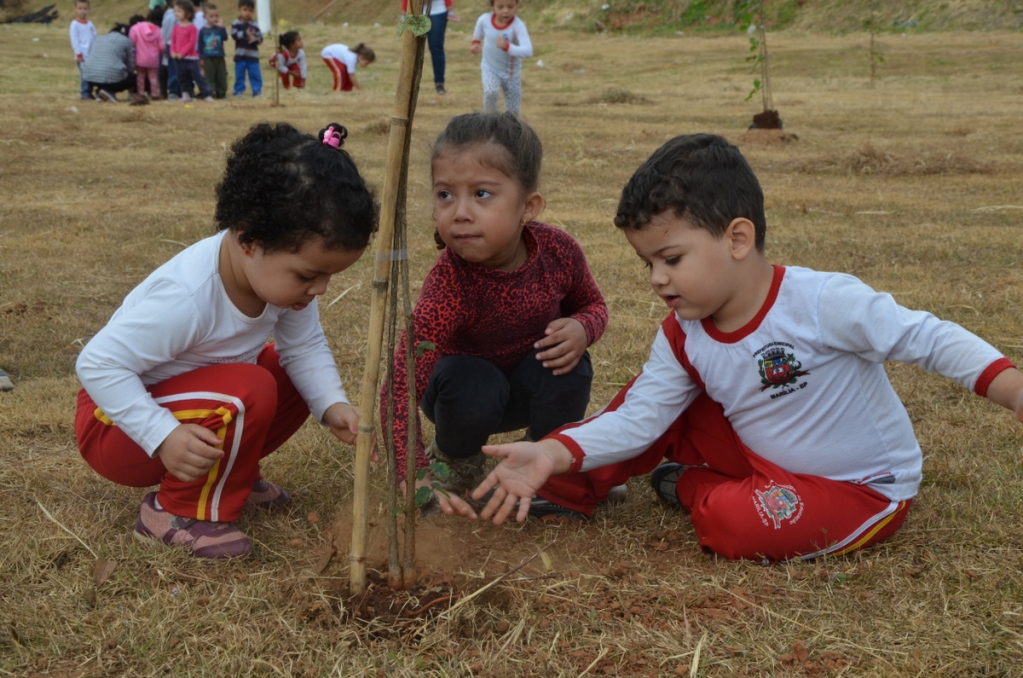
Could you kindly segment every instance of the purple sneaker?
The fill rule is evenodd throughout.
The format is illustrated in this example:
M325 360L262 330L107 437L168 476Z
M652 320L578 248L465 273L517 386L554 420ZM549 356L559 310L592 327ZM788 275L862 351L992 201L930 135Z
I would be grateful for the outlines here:
M253 484L252 491L247 500L249 504L261 509L269 511L283 508L289 505L291 500L289 494L283 488L264 479L259 479Z
M144 497L133 533L138 540L186 548L193 555L200 558L215 559L241 558L248 555L252 549L252 541L231 523L203 521L176 516L156 506L156 492L151 492Z

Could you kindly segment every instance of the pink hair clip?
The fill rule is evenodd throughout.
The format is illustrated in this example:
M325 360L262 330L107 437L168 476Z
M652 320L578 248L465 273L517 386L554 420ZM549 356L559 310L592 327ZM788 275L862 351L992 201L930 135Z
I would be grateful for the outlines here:
M324 132L322 141L323 143L331 146L336 149L340 148L342 140L342 136L332 127L328 127Z

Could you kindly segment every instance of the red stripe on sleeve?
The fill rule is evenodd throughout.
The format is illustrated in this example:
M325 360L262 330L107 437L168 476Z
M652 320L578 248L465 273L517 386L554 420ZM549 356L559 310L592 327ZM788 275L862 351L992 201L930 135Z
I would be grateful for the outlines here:
M1017 367L1007 358L1002 357L989 365L980 375L975 386L975 393L982 397L986 397L988 389L993 380L1004 370Z

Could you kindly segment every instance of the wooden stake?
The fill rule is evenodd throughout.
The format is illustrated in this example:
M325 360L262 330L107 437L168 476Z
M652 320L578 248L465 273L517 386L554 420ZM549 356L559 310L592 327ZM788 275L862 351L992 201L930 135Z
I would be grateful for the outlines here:
M372 446L383 327L391 267L394 232L398 215L399 193L406 175L411 113L414 109L417 70L416 62L422 60L422 45L425 40L407 30L402 33L402 58L387 150L387 168L382 191L379 229L376 240L376 256L370 314L369 342L360 395L361 418L355 458L352 544L350 559L350 589L353 594L361 594L366 588L366 551L368 516L369 465ZM422 0L410 0L409 13L418 14L422 11Z

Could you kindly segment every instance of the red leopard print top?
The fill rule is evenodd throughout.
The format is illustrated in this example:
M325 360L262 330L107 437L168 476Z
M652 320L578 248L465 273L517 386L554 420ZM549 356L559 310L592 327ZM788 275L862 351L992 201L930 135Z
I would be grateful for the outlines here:
M420 350L415 364L416 402L420 401L439 358L448 355L471 355L486 359L508 373L532 350L535 342L542 338L548 324L557 318L570 317L579 321L586 330L589 346L598 341L607 326L608 312L603 297L587 265L585 257L577 242L566 232L539 222L529 222L522 231L528 253L527 262L515 271L499 271L468 262L447 249L443 250L424 282L413 315L415 347L426 341L435 345L435 350ZM403 333L394 359L395 393L395 420L393 429L398 479L404 479L407 452L408 416L407 382ZM428 467L420 432L416 446L417 468ZM381 393L381 421L386 423L386 384Z

